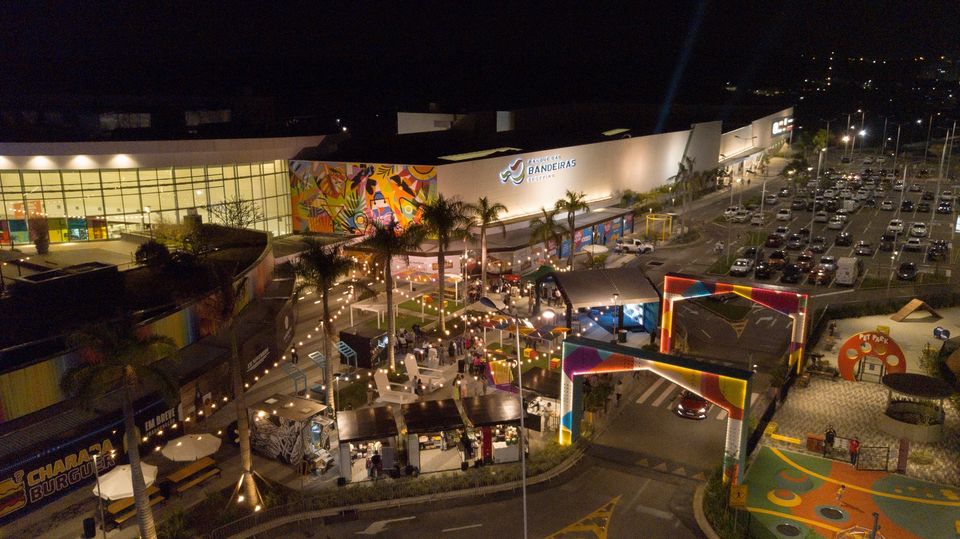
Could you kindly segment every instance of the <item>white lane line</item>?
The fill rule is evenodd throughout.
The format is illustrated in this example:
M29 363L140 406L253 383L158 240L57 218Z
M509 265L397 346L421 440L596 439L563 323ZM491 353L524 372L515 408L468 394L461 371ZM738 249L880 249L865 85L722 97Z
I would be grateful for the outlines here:
M656 382L647 389L636 401L637 404L643 404L659 387L661 385L667 380L663 378L658 378Z
M446 533L450 532L457 531L482 527L483 524L473 524L471 525L463 526L459 527L449 528L441 530L441 533Z
M657 399L650 404L654 407L660 406L663 401L672 393L678 386L671 383L657 398Z
M715 419L719 420L723 420L727 418L728 413L725 409L719 408L720 412L716 415Z

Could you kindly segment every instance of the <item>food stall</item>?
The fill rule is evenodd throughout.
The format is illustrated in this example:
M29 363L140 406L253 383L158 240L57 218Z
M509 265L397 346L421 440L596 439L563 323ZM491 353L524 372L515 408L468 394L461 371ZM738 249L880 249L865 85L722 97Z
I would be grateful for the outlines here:
M389 405L337 412L337 429L339 444L339 457L341 476L347 482L363 481L371 477L366 465L367 459L371 459L374 454L379 454L383 472L387 473L400 467L398 435L399 430L396 423L394 406Z
M522 379L527 416L526 428L542 432L546 430L556 431L559 427L559 403L561 380L561 375L560 371L545 370L540 367L533 367L523 374Z
M520 406L518 397L512 395L498 392L493 394L462 399L462 408L471 428L471 434L480 440L480 456L484 462L493 463L514 462L520 459L519 446Z
M478 454L479 444L474 445L466 431L464 422L453 398L444 400L422 401L401 406L401 412L406 428L408 464L422 472L430 472L460 469L463 463L467 463Z
M331 437L333 433L333 420L329 415L327 406L316 400L278 394L274 394L250 407L253 417L251 424L251 447L259 453L289 464L298 465L302 462L308 462L307 470L323 472L329 469L334 462L331 450Z

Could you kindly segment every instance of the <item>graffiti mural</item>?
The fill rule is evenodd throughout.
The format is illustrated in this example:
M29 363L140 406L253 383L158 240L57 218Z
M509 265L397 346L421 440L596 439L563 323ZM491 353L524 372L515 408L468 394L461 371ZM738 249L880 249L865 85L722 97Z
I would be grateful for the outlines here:
M417 204L434 200L437 195L436 167L429 166L372 164L306 161L289 161L291 188L293 227L295 232L314 232L348 234L362 234L373 221L386 223L394 218L402 227L419 220Z

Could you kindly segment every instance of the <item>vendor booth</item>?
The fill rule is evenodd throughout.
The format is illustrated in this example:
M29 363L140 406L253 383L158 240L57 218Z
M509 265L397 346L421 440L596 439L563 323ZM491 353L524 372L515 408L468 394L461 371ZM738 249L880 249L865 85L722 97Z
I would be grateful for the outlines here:
M377 474L385 474L400 468L398 434L394 406L388 405L337 412L337 426L339 445L339 457L341 476L347 482L361 481L374 478ZM369 468L368 461L376 467Z
M329 469L334 462L331 450L331 439L333 432L333 421L328 412L328 407L318 401L299 397L275 394L250 407L253 414L251 425L251 447L265 456L298 466L302 462L307 462L306 471L316 471L321 473Z
M465 425L454 399L423 401L401 406L401 414L406 425L408 458L408 464L422 472L431 472L461 469L463 463L469 463L478 454L479 444L475 445L466 432Z
M561 381L561 373L557 371L545 370L540 367L533 367L524 373L522 377L522 384L527 412L525 426L529 429L542 432L546 430L555 431L559 428L559 404Z
M471 427L468 435L474 435L480 442L480 457L484 462L493 463L513 462L520 460L519 445L520 405L517 396L499 393L462 399L462 407Z

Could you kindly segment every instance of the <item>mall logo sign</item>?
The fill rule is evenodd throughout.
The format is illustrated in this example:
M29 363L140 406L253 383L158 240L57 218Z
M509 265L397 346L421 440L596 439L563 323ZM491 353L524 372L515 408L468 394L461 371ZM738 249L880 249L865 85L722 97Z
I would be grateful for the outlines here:
M499 172L500 183L510 182L514 185L519 185L525 182L537 182L556 177L557 172L575 167L577 159L565 159L558 155L531 158L527 160L521 159L516 159Z

